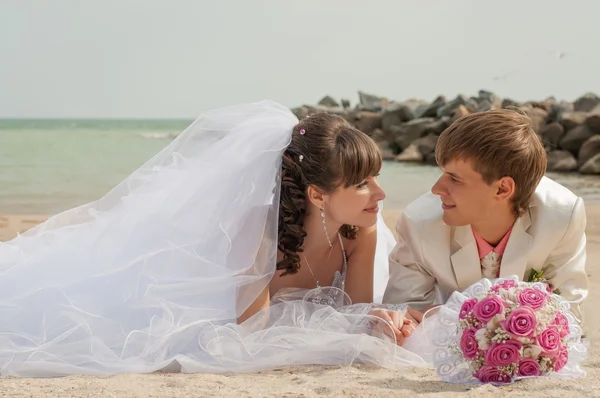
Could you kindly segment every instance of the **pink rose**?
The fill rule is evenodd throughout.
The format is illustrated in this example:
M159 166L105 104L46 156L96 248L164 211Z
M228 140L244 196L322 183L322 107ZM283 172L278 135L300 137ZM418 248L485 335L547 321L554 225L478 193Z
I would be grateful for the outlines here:
M476 298L472 298L463 302L459 315L459 319L464 319L472 310L478 301Z
M541 372L541 368L537 360L529 358L524 358L519 361L518 376L525 376L523 377L532 376L539 376Z
M514 340L509 340L503 343L493 343L485 354L485 362L487 365L498 366L507 366L519 360L521 356L520 351L523 345L519 342Z
M500 372L497 368L493 366L485 365L480 368L474 375L478 380L484 383L507 383L511 381L511 377L507 375Z
M498 314L503 313L504 309L504 304L500 297L494 294L490 294L475 305L473 309L473 312L476 318L483 323L489 322L494 316Z
M500 289L504 289L507 290L509 289L517 286L516 282L512 280L505 280L492 286L491 290L497 293L498 293Z
M528 306L535 310L539 309L545 305L547 301L548 297L547 293L537 289L531 288L526 288L518 293L518 299L521 305Z
M558 311L557 310L556 315L556 316L553 323L559 327L559 333L561 338L563 338L569 335L570 334L569 323L568 319L562 312Z
M515 338L524 337L533 337L535 331L537 326L537 322L535 314L532 308L524 306L520 306L513 310L502 324L504 329Z
M477 340L475 336L477 329L471 327L465 330L462 335L460 341L460 347L462 351L465 358L470 359L475 358L477 354L479 349Z
M562 345L557 355L555 356L554 361L554 371L558 372L558 371L562 370L567 363L568 361L568 351L566 347L567 346Z
M560 348L561 344L560 338L560 334L556 325L550 325L537 336L537 342L539 346L543 349L545 355L552 358L557 354Z

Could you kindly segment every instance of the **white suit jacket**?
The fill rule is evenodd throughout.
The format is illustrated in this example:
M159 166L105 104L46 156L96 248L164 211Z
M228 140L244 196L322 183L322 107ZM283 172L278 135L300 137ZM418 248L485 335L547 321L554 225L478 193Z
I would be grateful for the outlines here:
M417 309L445 303L454 291L461 291L483 278L477 246L470 225L450 228L442 220L443 212L439 196L428 193L415 200L403 211L396 224L398 240L389 257L389 279L383 299L384 303L402 304L407 303ZM501 261L500 278L515 274L522 280L527 280L531 269L544 270L544 275L554 287L560 289L561 296L567 299L576 318L582 322L581 304L588 294L588 282L585 268L586 256L586 218L583 200L561 185L544 176L538 186L527 211L515 222Z

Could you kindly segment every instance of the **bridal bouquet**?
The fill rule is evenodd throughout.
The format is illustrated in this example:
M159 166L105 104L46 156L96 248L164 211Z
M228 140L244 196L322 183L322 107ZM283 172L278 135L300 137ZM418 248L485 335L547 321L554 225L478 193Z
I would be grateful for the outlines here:
M437 364L438 374L450 381L468 382L469 380L496 384L512 382L520 378L559 374L568 364L572 365L563 373L575 376L581 373L579 362L583 359L586 349L581 342L581 329L569 310L568 302L549 291L544 283L519 282L516 278L492 281L483 280L465 292L455 294L441 310L436 321L441 327L429 326L437 329L433 340L438 342Z

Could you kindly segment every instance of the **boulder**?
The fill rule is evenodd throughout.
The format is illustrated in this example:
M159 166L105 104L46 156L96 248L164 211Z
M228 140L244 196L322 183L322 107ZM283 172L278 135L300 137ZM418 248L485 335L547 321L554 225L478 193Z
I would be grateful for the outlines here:
M387 132L389 132L392 126L396 126L408 121L412 120L414 116L413 112L407 105L398 103L393 103L386 107L382 115L382 129Z
M513 107L520 107L521 104L518 102L507 98L503 99L503 100L501 104L501 108L506 109L504 108Z
M578 171L582 174L600 174L600 154L598 154L588 160Z
M600 134L600 106L597 106L589 112L584 122L595 134Z
M565 131L568 131L584 123L587 117L588 116L586 112L564 111L559 116L558 121L565 127Z
M381 111L384 107L388 105L389 101L387 98L377 96L369 94L360 91L358 92L359 98L359 109L367 111L377 112Z
M501 109L503 104L503 100L500 97L493 93L489 91L485 90L479 90L478 95L479 100L486 100L492 105L493 109Z
M464 97L463 95L459 95L454 99L441 106L437 111L437 117L452 116L456 110L460 106L464 106L468 102L468 98Z
M555 122L547 125L542 128L540 132L540 135L544 144L548 144L552 147L557 147L561 139L564 135L565 130L563 125L557 122Z
M400 154L396 157L396 161L405 162L422 162L423 160L423 156L418 149L416 145L412 144L411 144Z
M546 124L546 119L549 113L544 109L536 106L530 105L522 107L522 108L530 119L533 130L537 133L540 133L543 128L544 128Z
M600 98L596 94L592 93L587 93L575 100L573 104L573 107L575 111L589 112L590 111L600 104Z
M382 116L380 113L367 111L354 111L347 115L347 119L358 129L366 134L370 135L377 129L382 129Z
M412 144L416 146L418 150L421 154L423 159L426 159L428 155L434 152L438 138L438 136L434 134L428 134L427 136L416 139Z
M406 149L416 139L426 135L433 129L438 128L439 121L433 118L418 118L420 119L415 119L401 125L391 127L390 132L393 136L394 142L399 149L402 150Z
M452 123L459 119L460 118L470 114L471 113L467 108L465 105L460 105L457 109L456 107L454 114L452 115L451 122Z
M582 124L568 131L561 140L559 146L563 149L567 150L574 154L577 154L584 142L585 142L595 134L586 126L586 125Z
M334 99L330 96L324 96L318 103L318 105L329 107L340 107L340 104Z
M580 167L584 165L587 161L595 156L600 153L600 135L594 135L584 142L581 146L579 150L578 157L578 163Z
M437 117L438 110L443 106L446 104L446 98L443 96L438 96L435 100L424 109L423 113L419 115L418 114L415 116L422 118L433 117Z
M578 168L577 160L575 158L569 151L563 150L553 150L548 155L548 165L547 167L549 171L566 172L576 171Z

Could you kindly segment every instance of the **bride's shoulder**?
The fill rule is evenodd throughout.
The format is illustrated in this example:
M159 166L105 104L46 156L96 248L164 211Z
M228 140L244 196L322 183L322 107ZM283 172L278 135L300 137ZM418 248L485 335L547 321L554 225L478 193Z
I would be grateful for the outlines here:
M359 228L356 234L356 236L352 239L342 236L342 241L346 252L348 256L357 250L369 249L375 247L377 242L377 224L369 227Z

